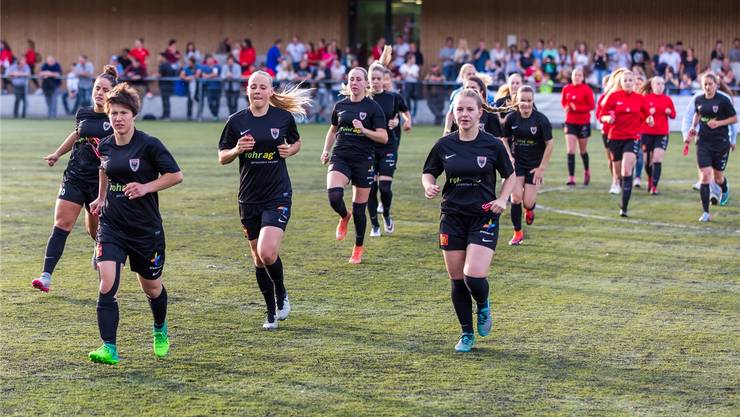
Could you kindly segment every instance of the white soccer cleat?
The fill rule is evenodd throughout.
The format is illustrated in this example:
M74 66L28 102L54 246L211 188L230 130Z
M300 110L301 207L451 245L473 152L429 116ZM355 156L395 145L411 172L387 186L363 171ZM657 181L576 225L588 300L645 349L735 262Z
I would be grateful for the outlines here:
M271 316L268 314L266 319L262 327L265 330L274 330L278 328L278 320L275 316ZM269 320L272 319L272 321Z
M287 294L286 294L283 301L283 307L282 309L278 309L276 313L277 320L278 320L282 321L287 319L290 312L291 311L291 307Z
M370 237L380 237L381 235L381 231L380 227L371 226Z
M609 194L615 194L617 195L621 193L621 188L619 184L613 183L615 184L612 184L609 190Z

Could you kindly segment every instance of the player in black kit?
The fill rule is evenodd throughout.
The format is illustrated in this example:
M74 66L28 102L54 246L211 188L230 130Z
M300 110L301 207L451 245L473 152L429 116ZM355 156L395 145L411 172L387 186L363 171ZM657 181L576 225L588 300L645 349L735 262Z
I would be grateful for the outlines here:
M544 172L548 165L553 151L552 132L550 123L546 116L534 108L534 90L529 86L523 86L519 89L517 100L518 110L508 115L505 119L502 127L503 135L508 139L515 166L516 180L511 197L511 217L515 232L509 244L514 245L519 245L523 239L523 234L521 222L523 202L526 213L526 224L531 225L534 221L534 212L537 194L543 182Z
M267 316L263 329L277 329L279 320L286 320L290 311L290 305L284 283L283 265L278 252L291 214L292 189L285 159L299 152L301 144L293 114L305 116L305 106L309 104L312 90L295 88L282 92L275 92L272 87L273 79L265 71L257 71L249 77L247 88L249 107L230 116L223 130L219 143L219 163L228 165L238 157L240 178L238 198L240 216L244 235L248 239L255 267L257 282L267 307Z
M89 359L94 362L113 364L119 363L116 342L119 313L116 295L119 285L122 265L128 258L131 271L136 273L139 282L148 299L154 320L153 337L153 349L157 357L164 357L169 349L166 317L168 300L167 292L162 283L162 273L165 262L165 237L158 202L158 192L182 182L183 176L175 160L159 139L135 129L134 120L140 108L140 100L135 90L124 83L116 86L108 95L105 102L105 108L115 133L101 140L98 148L101 162L99 173L99 195L90 205L92 213L101 215L97 238L97 258L100 283L97 310L98 327L104 344L97 350L90 352Z
M430 152L425 163L422 178L426 198L432 199L442 192L442 198L439 243L451 283L451 299L462 329L462 334L454 350L461 352L469 352L475 341L472 318L472 297L477 304L477 328L480 336L488 335L492 326L489 298L489 286L487 278L498 239L500 214L504 211L514 184L513 169L508 153L502 141L479 129L479 122L483 109L483 100L477 92L466 89L458 94L453 104L454 117L460 129L439 139ZM497 172L504 180L500 195L496 199L495 190ZM444 172L447 179L442 190L436 183L436 178Z
M514 109L505 107L494 109L488 107L484 104L486 111L483 112L479 122L479 128L484 131L498 138L502 137L501 125L499 117L492 111L501 112L506 111L506 109ZM481 97L485 99L487 92L486 84L481 79L476 76L471 76L463 84L463 88L472 90L478 93ZM452 124L451 131L459 130L457 125L454 121Z
M356 234L355 243L349 262L357 264L361 263L366 225L366 208L371 186L374 180L373 162L375 150L374 143L388 143L388 136L386 130L387 123L382 108L369 97L367 70L356 66L349 72L347 85L343 86L341 93L348 97L336 103L332 115L331 125L327 133L323 150L320 160L324 164L329 163L329 171L327 175L327 188L330 205L340 217L336 232L336 240L344 240L349 220L353 215ZM353 206L351 214L347 210L343 200L344 186L351 182L353 186Z
M98 195L98 169L100 161L96 153L99 140L113 132L107 115L104 111L105 95L117 84L117 74L114 67L106 66L103 73L96 78L92 93L93 107L84 107L79 109L76 115L75 128L55 152L44 157L49 166L54 166L61 156L72 150L67 167L64 173L55 209L55 218L54 227L47 243L42 274L32 281L32 286L44 292L50 291L52 274L63 252L66 240L74 225L82 208L86 206L85 220L87 231L94 240L99 220L89 212L89 205ZM95 258L93 253L93 265L95 268Z
M698 221L705 222L710 221L712 217L709 213L710 195L710 184L712 177L722 190L721 205L726 205L729 198L729 189L727 180L724 175L731 147L728 132L728 126L737 123L737 115L732 103L727 97L717 93L719 79L714 73L706 73L702 78L702 86L705 94L696 98L695 104L696 110L686 142L687 146L692 138L697 137L697 126L698 130L697 148L696 152L698 166L701 173L701 183L700 190L703 213Z

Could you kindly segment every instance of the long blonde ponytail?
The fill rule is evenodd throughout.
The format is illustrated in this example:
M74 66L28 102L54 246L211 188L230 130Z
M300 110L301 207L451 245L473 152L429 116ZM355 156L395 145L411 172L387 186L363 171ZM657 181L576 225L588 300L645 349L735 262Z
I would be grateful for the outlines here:
M281 91L274 91L269 100L269 105L285 110L294 115L305 117L307 113L306 108L312 106L312 96L315 89L309 88L310 89L302 88L300 82L299 84L287 87ZM273 79L266 71L255 71L249 78L248 84L253 79L251 78L259 75L267 77L272 85Z

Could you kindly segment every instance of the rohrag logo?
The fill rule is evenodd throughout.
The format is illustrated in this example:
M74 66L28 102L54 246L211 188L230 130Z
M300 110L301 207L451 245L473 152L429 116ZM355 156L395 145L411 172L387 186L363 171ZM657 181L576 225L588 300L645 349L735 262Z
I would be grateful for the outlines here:
M365 112L360 112L359 114L360 120L365 120L365 119L367 115L367 113Z
M485 156L477 156L477 161L478 165L480 168L484 168L487 162L487 157Z
M537 133L537 128L536 126L532 126L531 128L530 126L530 130L533 135Z
M140 164L140 159L136 158L137 159L129 159L129 163L130 167L133 172L137 172L139 168Z
M276 140L278 137L280 133L280 129L278 128L271 128L271 134L272 138Z

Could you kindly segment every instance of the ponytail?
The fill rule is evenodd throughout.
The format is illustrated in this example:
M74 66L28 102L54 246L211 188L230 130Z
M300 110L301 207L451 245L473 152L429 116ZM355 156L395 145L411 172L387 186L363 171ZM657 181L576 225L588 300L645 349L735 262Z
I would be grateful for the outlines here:
M306 108L312 106L312 94L315 89L309 89L301 88L301 83L293 86L287 87L281 91L274 91L268 101L269 105L289 112L294 115L305 117L307 113ZM271 86L273 81L272 77L267 72L259 70L250 75L249 81L253 77L259 75L267 77Z
M103 70L104 71L95 78L98 79L106 79L111 83L111 87L115 87L118 82L118 75L117 71L115 67L111 65L106 65Z

